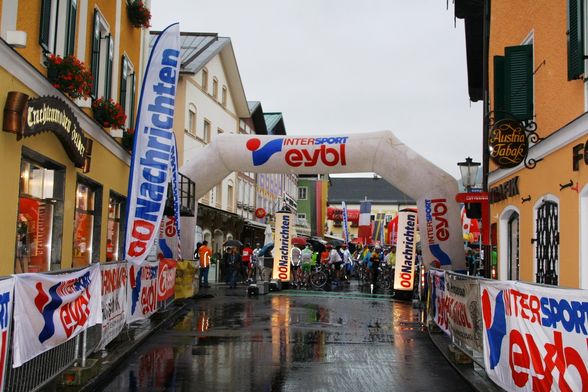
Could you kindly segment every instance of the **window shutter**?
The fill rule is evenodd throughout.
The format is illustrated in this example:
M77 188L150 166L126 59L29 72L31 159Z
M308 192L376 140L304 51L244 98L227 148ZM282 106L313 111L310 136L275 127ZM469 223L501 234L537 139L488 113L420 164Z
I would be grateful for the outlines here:
M130 105L129 128L132 130L136 129L135 128L135 122L134 124L135 116L135 109L136 87L136 75L134 72L130 75L131 79L131 84Z
M572 80L579 79L584 72L584 28L582 16L584 12L583 7L584 0L568 0L568 26L567 37L568 59L568 80Z
M93 31L92 42L91 69L93 75L92 98L98 98L97 94L98 90L99 78L100 56L100 24L99 15L97 10L95 10L94 13Z
M51 6L52 0L42 0L41 7L41 13L40 30L39 43L45 52L51 52L51 49L49 48L50 36Z
M70 0L69 4L68 15L68 21L66 35L66 42L65 55L73 55L75 50L76 25L77 15L77 0Z
M107 45L107 50L108 56L106 60L106 65L105 76L104 83L105 81L104 97L109 100L111 97L112 75L113 59L114 46L113 43L112 35L109 34Z
M507 111L511 113L519 120L527 120L532 118L533 114L533 70L532 45L523 45L519 46L509 47L505 48L505 58L504 62L505 68L505 104Z
M495 120L497 121L505 118L505 113L506 109L505 104L505 77L504 60L504 56L494 56L494 88L493 92L494 104L494 108L493 106Z
M123 109L124 110L126 111L126 107L127 85L127 79L128 81L127 72L127 59L125 55L123 55L122 58L121 73L120 82L119 103Z

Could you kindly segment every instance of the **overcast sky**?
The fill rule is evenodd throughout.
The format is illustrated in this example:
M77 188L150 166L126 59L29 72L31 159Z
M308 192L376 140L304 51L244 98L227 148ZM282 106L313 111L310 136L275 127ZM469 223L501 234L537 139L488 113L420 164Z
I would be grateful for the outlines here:
M231 38L246 96L249 101L261 101L265 112L282 112L288 134L295 135L307 134L356 133L369 131L390 130L407 145L454 176L460 178L457 162L469 156L481 162L481 127L482 103L469 103L468 94L463 20L458 20L455 26L452 3L447 10L445 0L369 0L361 3L355 0L152 0L152 28L159 30L173 22L180 22L181 31L212 32Z

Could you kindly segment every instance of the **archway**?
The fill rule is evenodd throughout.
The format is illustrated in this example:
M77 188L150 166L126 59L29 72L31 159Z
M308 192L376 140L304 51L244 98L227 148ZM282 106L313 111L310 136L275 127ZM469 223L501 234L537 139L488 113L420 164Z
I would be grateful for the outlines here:
M236 135L228 134L220 135L180 170L195 183L197 200L232 171L240 171L274 173L323 174L358 172L376 172L403 192L416 200L419 211L419 224L425 265L434 264L446 269L465 270L465 260L459 206L455 199L458 189L457 181L450 175L408 147L389 131L345 135L299 136ZM182 226L190 233L194 228L195 220L183 220Z

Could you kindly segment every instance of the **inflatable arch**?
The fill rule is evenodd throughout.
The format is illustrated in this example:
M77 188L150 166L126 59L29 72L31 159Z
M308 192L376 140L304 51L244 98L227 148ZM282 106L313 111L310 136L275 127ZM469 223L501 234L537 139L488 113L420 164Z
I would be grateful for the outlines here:
M389 131L368 133L341 135L305 136L220 135L181 168L181 173L196 183L196 198L200 198L210 189L233 171L272 173L323 174L358 172L375 172L406 194L417 200L423 257L426 266L433 264L445 269L460 270L466 269L459 206L455 200L458 189L457 180L408 147ZM182 220L184 234L195 230L195 218ZM194 244L183 243L190 249Z

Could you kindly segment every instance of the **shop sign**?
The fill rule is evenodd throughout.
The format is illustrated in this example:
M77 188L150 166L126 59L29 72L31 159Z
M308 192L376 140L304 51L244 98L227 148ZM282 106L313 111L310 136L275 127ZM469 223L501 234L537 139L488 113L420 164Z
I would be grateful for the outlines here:
M517 176L498 186L490 188L490 204L495 203L517 195L519 195L518 182L519 176Z
M492 160L501 168L512 168L517 166L524 161L528 153L528 144L527 135L524 127L522 123L516 120L510 119L505 119L497 122L490 131L489 142Z
M7 132L16 133L18 141L23 137L34 136L42 132L51 131L58 137L70 159L74 162L76 167L84 167L84 159L92 153L88 149L88 141L81 129L76 117L68 104L60 98L49 96L28 99L27 94L13 91L8 93L4 111L5 116L3 125L3 129Z
M579 171L579 165L580 161L583 161L585 165L588 165L588 141L585 143L581 143L574 146L572 155L573 171Z

